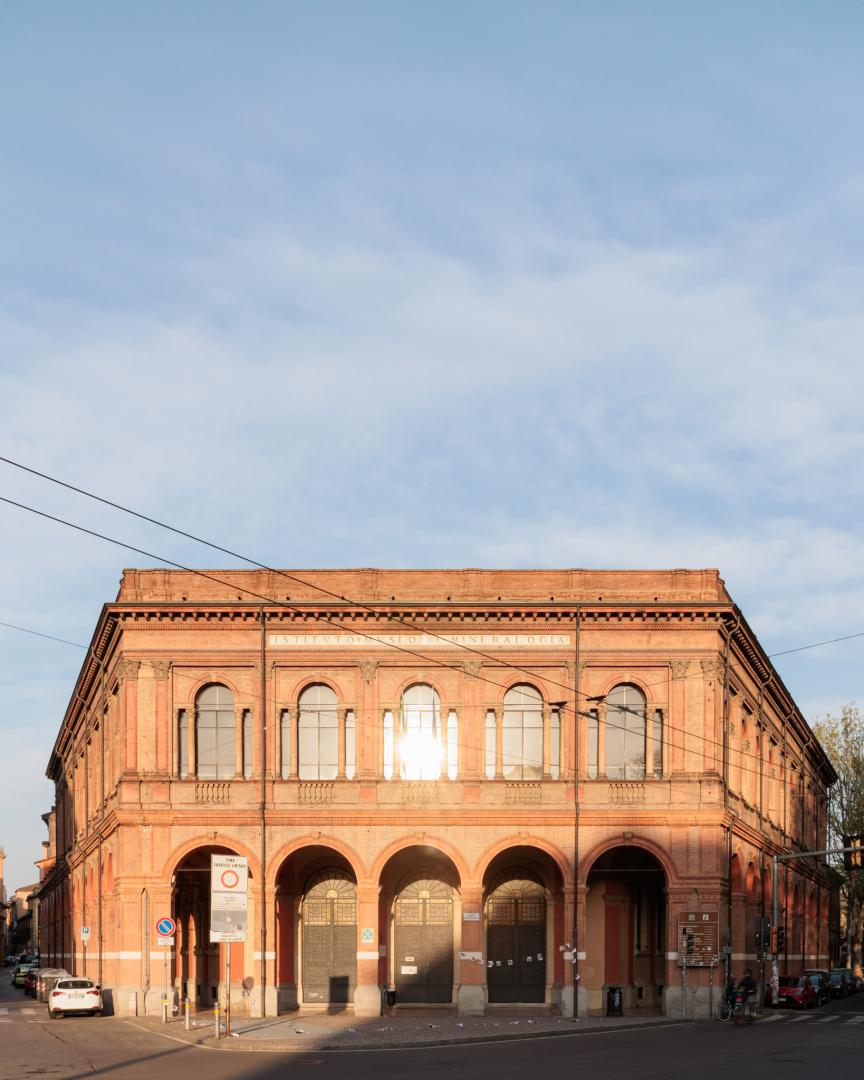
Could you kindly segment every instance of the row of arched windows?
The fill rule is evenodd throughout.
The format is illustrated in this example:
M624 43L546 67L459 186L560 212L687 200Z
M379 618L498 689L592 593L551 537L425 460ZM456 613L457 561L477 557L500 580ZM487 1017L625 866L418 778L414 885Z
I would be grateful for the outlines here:
M561 774L561 711L546 702L534 686L523 684L512 687L504 694L502 710L487 710L484 731L485 776L489 779L522 780L558 779ZM283 779L317 780L352 779L356 772L356 723L353 709L340 709L336 692L326 684L313 684L301 693L295 713L287 709L281 712L279 734L280 774ZM454 709L442 710L439 695L431 685L419 683L408 687L401 696L398 713L388 708L383 715L383 773L384 779L429 780L459 776L458 716ZM646 697L632 684L619 684L606 695L604 706L587 714L587 774L590 779L635 780L663 776L663 715L658 709L649 718ZM189 715L182 709L178 715L177 750L179 775L214 781L254 775L251 710L236 708L232 692L222 684L211 684L201 690Z

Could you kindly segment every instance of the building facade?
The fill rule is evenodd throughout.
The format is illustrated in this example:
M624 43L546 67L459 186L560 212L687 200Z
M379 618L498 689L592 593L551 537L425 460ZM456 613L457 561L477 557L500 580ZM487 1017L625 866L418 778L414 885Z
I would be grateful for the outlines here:
M379 1015L383 988L395 988L397 1004L451 1004L467 1015L519 1002L584 1014L603 1010L608 986L621 986L625 1007L681 1011L683 926L700 923L695 952L712 965L687 970L688 1012L703 1012L726 971L755 965L756 920L770 912L772 854L824 847L831 765L715 571L178 571L129 569L115 601L104 606L51 756L47 773L57 786L39 900L42 957L93 977L109 989L115 1013L158 1012L163 987L202 1006L224 993L228 949L232 1007L257 1015L313 1006ZM780 968L828 964L829 881L824 863L803 859L783 864L780 883L786 945ZM214 852L248 859L250 902L246 943L210 944L209 865ZM158 946L155 922L166 915L178 922L174 948Z

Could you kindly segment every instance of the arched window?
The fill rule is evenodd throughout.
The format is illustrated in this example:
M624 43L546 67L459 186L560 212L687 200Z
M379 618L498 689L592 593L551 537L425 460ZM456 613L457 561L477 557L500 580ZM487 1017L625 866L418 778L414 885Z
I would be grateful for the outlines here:
M196 699L196 747L197 775L199 779L229 779L236 775L236 724L233 695L227 687L217 684L212 684L201 690Z
M506 780L541 780L543 772L543 700L538 690L526 683L513 687L505 693L504 699L502 752L503 756L502 772Z
M441 775L443 756L441 732L440 699L434 688L426 684L414 684L403 693L401 702L399 748L400 778L409 780L426 779L438 779Z
M321 683L307 688L299 698L298 745L298 776L300 780L331 780L336 778L338 771L338 727L337 696L331 688Z
M646 772L646 697L637 687L627 684L622 684L613 688L606 697L607 705L605 720L605 752L606 776L610 779L626 780L645 779Z

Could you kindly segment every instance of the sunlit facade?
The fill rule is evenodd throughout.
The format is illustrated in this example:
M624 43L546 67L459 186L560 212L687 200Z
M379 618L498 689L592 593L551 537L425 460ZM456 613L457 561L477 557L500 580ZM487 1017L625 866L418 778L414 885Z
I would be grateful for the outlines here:
M224 991L225 951L230 947L233 1007L254 1015L318 1007L378 1016L387 987L400 1004L450 1006L467 1015L518 1003L570 1014L602 1011L608 986L622 986L626 1010L680 1009L679 925L689 912L718 919L718 967L687 972L692 1012L703 1011L727 964L735 971L755 962L754 926L770 907L769 859L774 852L817 847L824 838L830 765L715 571L409 571L207 572L126 570L116 601L104 606L48 766L57 791L50 870L39 894L42 955L101 980L117 1013L159 1012L164 952L156 943L155 920L170 914L179 926L169 965L170 992L203 1007ZM827 964L829 887L821 862L784 863L781 905L787 928L786 966ZM249 928L246 943L223 947L209 943L209 859L218 852L247 856L250 874Z

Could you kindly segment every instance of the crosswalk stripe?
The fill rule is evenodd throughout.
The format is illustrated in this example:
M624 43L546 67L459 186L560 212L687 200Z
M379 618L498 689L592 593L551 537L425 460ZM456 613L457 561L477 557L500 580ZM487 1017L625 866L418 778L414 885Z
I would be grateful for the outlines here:
M838 1019L838 1015L831 1015L819 1019L815 1022L822 1024L829 1023L834 1021Z
M860 1014L853 1017L846 1022L850 1024L855 1024L864 1023L864 1014Z
M789 1022L792 1023L807 1021L814 1019L814 1014L810 1013L804 1013L790 1018Z
M24 1008L20 1011L25 1015L35 1015L36 1010L32 1008Z
M12 1021L8 1018L0 1018L0 1023L11 1023Z
M766 1016L759 1021L762 1023L767 1023L780 1021L786 1019L786 1015L777 1013L779 1014L773 1014Z

